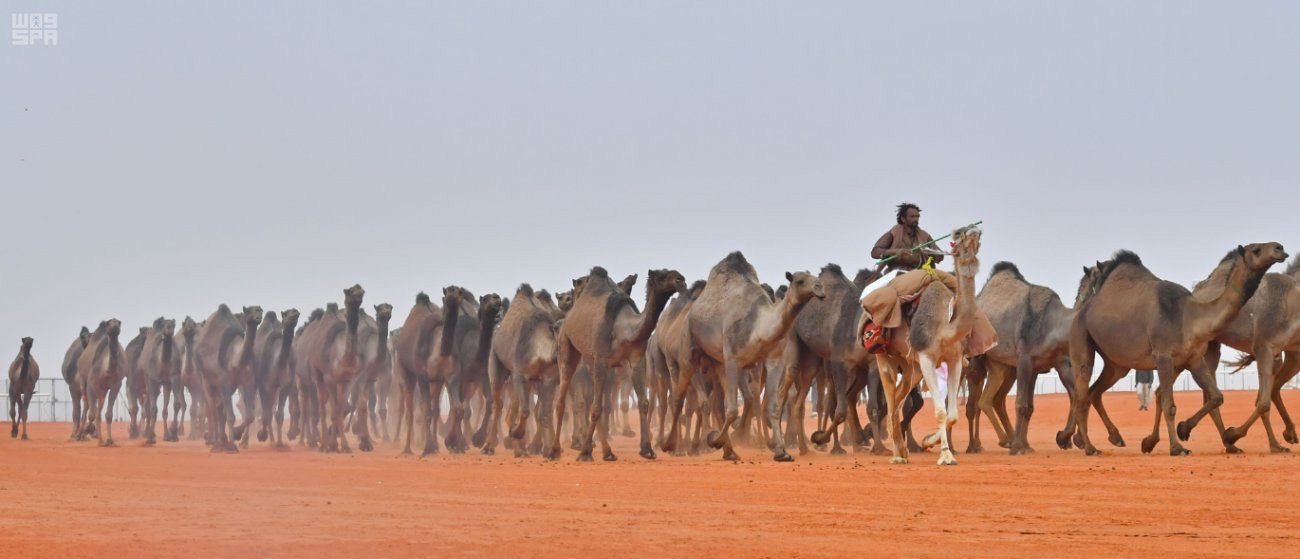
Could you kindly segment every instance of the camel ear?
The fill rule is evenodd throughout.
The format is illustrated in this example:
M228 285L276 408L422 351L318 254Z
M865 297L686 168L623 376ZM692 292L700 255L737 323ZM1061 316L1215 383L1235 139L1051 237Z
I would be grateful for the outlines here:
M1238 245L1236 249L1238 255L1244 255L1245 251L1244 246L1240 245Z
M572 281L572 285L574 288L578 287L580 279L581 278L577 279L573 279Z
M788 272L785 273L785 279L786 277L787 281L793 281L793 277L792 273Z
M246 314L250 312L250 308L246 306L245 306L243 307L242 308L242 312Z
M1083 269L1083 273L1084 275L1088 275L1089 273L1089 267L1085 266L1083 266L1082 269Z

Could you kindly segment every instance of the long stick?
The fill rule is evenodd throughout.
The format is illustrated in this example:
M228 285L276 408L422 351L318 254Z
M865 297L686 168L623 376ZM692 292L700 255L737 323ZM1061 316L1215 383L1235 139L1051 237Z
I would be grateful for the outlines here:
M926 247L949 237L953 234L949 233L922 244L917 245L910 250L914 251ZM877 266L883 265L893 260L899 256L896 254L879 260L876 262ZM965 229L971 227L977 226L982 224L982 220L981 220L958 229Z

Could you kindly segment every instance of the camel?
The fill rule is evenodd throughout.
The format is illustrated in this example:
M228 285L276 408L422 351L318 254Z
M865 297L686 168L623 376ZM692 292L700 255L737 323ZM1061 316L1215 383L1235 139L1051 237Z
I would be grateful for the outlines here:
M113 411L125 372L122 365L124 350L118 340L122 324L116 319L110 319L100 323L78 360L77 375L81 383L83 407L87 415L85 422L87 426L83 432L95 432L101 446L109 447L115 445L112 435ZM105 424L102 429L98 424L102 415Z
M36 384L40 376L40 368L36 361L31 355L31 350L33 343L33 338L29 337L22 338L18 355L11 364L8 371L9 377L8 397L10 405L10 415L12 424L11 437L19 437L19 425L21 421L21 440L28 440L27 428L28 416L28 409L35 390Z
M174 338L174 356L171 388L173 395L173 418L170 430L173 436L172 441L179 441L179 437L184 434L184 414L188 407L185 395L186 389L193 395L201 395L201 383L194 365L192 348L200 325L187 315L182 322L179 338ZM197 398L193 398L196 412L191 414L191 439L202 436L204 429L201 421L202 413L198 413L200 406Z
M988 316L1000 340L999 344L977 360L978 366L973 364L968 404L968 419L970 423L970 440L967 453L977 453L983 451L977 427L981 412L989 418L1002 447L1009 448L1012 455L1032 452L1027 436L1028 424L1032 416L1035 385L1039 375L1055 369L1068 393L1073 397L1074 382L1069 360L1069 333L1076 310L1064 306L1058 295L1049 288L1028 282L1014 263L999 262L993 266L988 279L977 296L978 307ZM1006 411L1005 399L1014 381L1017 388L1016 422L1013 428ZM1086 293L1092 269L1085 267L1076 295L1075 309L1079 306ZM1063 432L1073 432L1073 417L1068 420ZM977 370L988 373L982 384Z
M382 440L387 443L390 439L388 417L389 402L397 395L397 399L400 400L397 383L394 382L394 370L397 362L392 358L393 352L393 342L400 335L401 327L389 331L389 337L385 342L389 356L389 369L380 372L376 384L376 399L375 404Z
M124 349L124 364L126 393L125 393L130 421L128 431L130 440L137 439L141 433L137 419L145 395L145 383L142 372L137 365L142 353L145 340L150 331L150 327L140 327L137 335L128 342Z
M295 308L283 310L278 318L274 312L267 312L257 332L254 343L254 383L261 408L261 420L258 435L259 442L270 440L274 450L289 450L283 436L283 426L286 401L289 396L289 387L293 381L291 366L295 338L294 333L301 315ZM245 441L249 435L245 431Z
M253 351L257 329L263 317L263 311L259 306L244 307L239 318L228 307L222 304L205 322L198 332L191 350L196 371L201 380L204 398L203 408L207 413L207 424L212 452L238 452L233 440L239 436L228 434L228 424L233 418L232 396L237 388L250 382L253 375L254 355Z
M359 284L344 290L344 313L326 312L322 318L315 323L316 328L305 331L301 343L312 383L315 387L318 401L317 425L321 436L319 448L321 452L351 452L344 426L344 415L347 404L347 391L352 382L360 372L363 364L361 356L362 350L358 335L362 312L361 307L365 292Z
M329 303L325 309L317 308L310 313L307 320L299 328L295 335L290 364L294 379L290 387L291 393L289 399L291 424L287 435L290 440L297 438L300 444L309 447L317 447L322 435L318 431L320 406L317 389L312 376L304 340L315 336L314 332L321 326L321 319L326 315L327 309L330 314L335 314L339 311L336 303Z
M364 452L371 452L374 447L371 436L370 421L370 403L374 395L376 381L384 370L391 370L392 362L388 344L389 328L393 308L388 302L373 306L377 314L372 318L363 311L358 334L360 369L349 390L353 434L358 437L358 448Z
M424 406L424 417L421 427L425 445L422 457L439 452L436 423L440 420L440 398L443 385L449 381L454 369L455 326L461 317L460 307L465 298L460 287L449 286L443 289L443 307L439 308L424 292L419 294L401 329L401 334L394 342L394 372L403 390L398 430L405 429L403 456L410 456L413 437L416 395ZM430 365L436 356L439 367L431 371Z
M1243 352L1242 357L1232 364L1239 370L1253 361L1258 363L1259 386L1256 406L1245 422L1238 426L1227 429L1225 436L1227 442L1234 443L1246 435L1255 420L1262 418L1272 452L1289 452L1290 449L1278 443L1269 419L1270 401L1276 404L1285 426L1283 439L1292 444L1298 443L1295 427L1283 404L1280 389L1300 371L1300 255L1290 263L1285 273L1269 273L1264 276L1258 289L1232 321L1216 337L1216 341ZM1212 357L1211 363L1217 361L1217 357Z
M585 445L577 457L578 461L591 461L596 431L600 431L603 460L610 461L617 459L610 447L604 419L607 388L610 382L614 367L627 366L632 359L644 359L646 344L672 294L686 292L686 283L682 275L674 270L650 270L647 275L645 312L638 312L632 299L613 282L604 268L594 267L584 281L575 281L575 296L572 308L566 315L558 333L560 377L555 403L557 421L548 458L557 460L561 451L559 443L569 386L581 361L590 369L593 381L589 424L584 434ZM640 455L648 460L656 458L649 436L649 403L646 394L644 367L633 379L639 402L641 441Z
M78 336L70 345L66 352L61 368L61 373L69 390L72 407L73 431L71 437L75 440L84 440L87 435L83 429L85 425L81 404L82 400L81 380L79 376L77 367L80 357L87 346L91 337L91 331L83 325Z
M761 366L769 353L784 340L800 311L813 298L824 299L825 293L821 281L807 272L785 273L790 289L779 304L762 288L756 271L740 251L729 254L711 269L706 285L687 312L687 328L699 368L713 371L723 401L715 413L722 412L721 426L707 434L705 441L710 447L723 449L723 460L739 460L732 445L731 427L739 417L736 390L742 390L748 406L755 400L750 383L742 377L742 370ZM676 441L683 397L698 367L685 367L680 370L680 377L673 391L671 412L673 421L667 441Z
M1092 287L1093 293L1076 314L1070 333L1070 357L1075 376L1075 393L1071 404L1079 440L1088 456L1101 453L1090 442L1087 426L1088 412L1092 400L1088 387L1095 355L1101 352L1105 366L1096 384L1104 390L1133 368L1156 369L1161 381L1157 393L1159 405L1152 431L1142 442L1143 453L1149 453L1159 441L1159 421L1163 414L1170 436L1170 454L1176 456L1191 453L1180 444L1174 421L1176 411L1172 391L1173 382L1181 371L1189 369L1206 394L1204 406L1183 423L1187 431L1208 413L1220 424L1217 413L1224 398L1213 380L1214 367L1204 359L1217 333L1229 324L1257 288L1267 269L1287 258L1279 243L1261 243L1237 247L1226 255L1203 284L1206 288L1196 295L1176 283L1162 280L1149 271L1132 251L1119 251Z
M472 423L470 399L478 392L486 394L491 390L488 369L492 342L499 319L506 306L499 294L489 293L475 301L469 291L461 290L466 299L459 306L461 315L455 322L453 373L447 385L448 398L451 408L448 418L446 444L449 451L459 454L469 449L468 441L464 433ZM488 411L485 405L481 413L479 430L486 439ZM435 353L430 359L430 367L440 367L439 363L444 361Z
M662 314L658 325L647 342L646 357L648 372L655 388L655 398L658 402L659 420L659 434L658 447L667 452L675 452L680 446L679 441L668 441L665 422L671 410L670 401L671 389L681 374L682 369L696 366L697 359L694 355L686 319L689 309L708 283L704 280L698 280L691 285L687 293L676 296L669 303Z
M178 440L168 427L165 415L171 396L171 385L175 380L175 345L174 341L175 325L174 320L159 317L148 330L135 365L135 373L143 386L141 393L143 433L146 445L156 444L156 422L159 410L157 401L161 391L164 398L163 410L164 420L164 440L171 441Z
M939 465L956 465L949 438L949 431L957 419L957 394L967 351L966 342L979 320L973 279L979 270L978 253L982 233L977 227L969 226L954 231L953 252L958 292L954 293L940 280L927 284L915 300L913 317L891 336L884 352L876 355L887 408L887 423L893 451L891 463L904 464L908 462L909 451L904 442L900 414L903 401L922 379L931 390L938 427L921 445L927 447L940 443ZM937 368L941 363L947 366L947 380L938 378Z
M783 373L773 394L775 398L767 407L768 421L771 431L770 445L778 462L794 460L784 449L786 440L781 434L780 421L787 408L792 386L797 410L791 410L790 428L798 434L801 455L808 452L803 432L803 403L811 386L814 376L823 372L833 388L825 403L834 405L834 411L822 414L818 420L830 417L830 427L813 433L812 440L815 444L825 444L833 438L832 454L843 454L837 427L847 419L855 439L861 437L861 426L856 413L857 396L865 385L870 369L876 364L873 356L856 341L856 325L863 311L859 298L870 277L869 271L859 272L859 282L850 281L837 264L826 264L819 273L818 281L823 287L825 297L810 300L798 315L781 352Z
M482 446L482 454L494 455L499 435L499 427L507 380L511 383L514 393L509 434L516 442L514 448L516 456L526 455L526 449L522 442L530 410L531 394L536 391L540 399L539 430L548 432L552 429L550 411L553 406L554 384L559 381L558 358L559 345L556 340L556 331L560 315L546 291L534 292L530 285L522 284L517 290L512 304L502 317L496 333L491 340L487 366L491 395L491 404L485 413L487 426L486 439Z

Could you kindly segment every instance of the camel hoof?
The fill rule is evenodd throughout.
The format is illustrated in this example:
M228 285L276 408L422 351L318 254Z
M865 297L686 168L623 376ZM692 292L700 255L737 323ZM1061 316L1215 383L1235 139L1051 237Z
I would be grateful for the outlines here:
M237 426L232 429L233 439L237 440L243 438L244 430L246 430L242 427Z
M1011 449L1011 455L1027 455L1035 452L1034 448L1027 446L1016 446Z
M940 453L940 457L936 464L942 466L957 465L955 458L949 450L944 450Z
M1089 456L1093 456L1102 455L1101 451L1090 445L1085 446L1085 455Z
M292 450L289 445L282 443L277 443L272 446L274 451L281 452L288 452Z
M676 450L676 441L671 439L667 439L660 442L659 446L661 451L672 453Z
M510 434L511 438L518 440L522 440L526 434L526 426L522 421L519 426L511 429Z
M1176 433L1180 441L1189 441L1192 427L1187 421L1180 421L1176 427Z
M611 451L604 451L602 458L605 461L610 462L617 461L616 455Z
M115 447L116 445L113 439L110 438L99 444L102 447Z
M715 449L719 449L723 447L725 443L722 439L720 431L710 431L706 436L706 445Z
M1148 436L1143 439L1141 446L1141 450L1144 454L1148 454L1152 452L1154 448L1159 441L1159 437Z
M14 426L11 430L11 438L17 438L19 433L18 434L18 430L17 426Z
M147 447L151 447L156 445L156 440L154 439L147 439L143 442L143 446Z
M774 455L773 460L779 462L791 462L795 459L790 455L783 448L780 452Z
M140 433L138 426L132 425L128 428L129 438L131 441L139 437Z
M1122 436L1117 433L1109 435L1108 440L1113 446L1122 448L1126 447L1126 443L1122 437Z
M883 456L889 454L889 451L882 442L881 444L873 444L870 453L873 455L879 456Z
M624 429L621 434L623 438L624 437L627 438L631 438L636 436L635 432L630 429Z
M578 454L576 458L576 462L593 462L593 457L591 451L583 451Z
M1234 445L1226 445L1225 448L1225 454L1242 454L1245 452L1239 448Z
M890 464L908 464L908 459L904 457L899 456L895 456L890 459Z
M264 429L260 429L257 434L257 438L258 442L266 442L269 436L268 430Z
M1292 449L1279 445L1271 445L1270 449L1272 453L1290 453ZM1230 448L1236 448L1235 446ZM1240 453L1240 449L1236 449L1239 451Z
M561 455L561 450L557 447L556 447L545 453L544 458L549 461L554 461L559 459Z
M845 455L848 453L843 448L839 446L834 446L831 450L829 454L834 455Z
M1192 454L1190 450L1180 446L1171 446L1170 451L1170 456L1183 456Z
M26 441L29 440L28 435L25 433L23 433L20 438L20 440ZM1283 449L1285 450L1289 452L1289 449Z
M1296 430L1292 429L1288 429L1283 432L1283 437L1285 441L1291 444L1300 444L1300 437L1297 436Z
M486 440L486 433L477 433L471 438L471 443L476 447L481 447L485 444Z
M657 458L657 455L651 447L647 445L648 446L643 446L640 452L640 456L645 459L649 460L653 460Z
M1222 438L1225 446L1231 446L1245 436L1245 432L1241 431L1238 427L1230 427L1225 430Z
M728 449L724 451L723 460L735 462L740 460L740 456L732 450Z
M362 439L357 447L364 452L371 452L374 448L372 442L368 439Z
M426 447L421 454L420 458L424 458L428 456L435 456L439 454L439 449L435 447Z
M289 440L296 440L301 432L296 428L292 427L287 431L286 435Z
M827 431L817 430L812 433L810 437L811 442L817 445L826 445L830 440L830 435Z
M998 446L1005 449L1010 449L1011 447L1011 443L1009 439L1007 440L1002 440L998 442Z
M969 444L965 452L967 454L977 454L982 453L983 449L981 445L973 443ZM1012 448L1012 454L1015 454L1015 450Z

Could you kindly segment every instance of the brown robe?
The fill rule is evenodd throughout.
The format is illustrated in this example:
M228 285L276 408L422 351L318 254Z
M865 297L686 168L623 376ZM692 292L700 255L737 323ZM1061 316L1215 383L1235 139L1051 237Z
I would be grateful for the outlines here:
M887 329L897 328L904 325L903 306L903 296L918 295L935 280L940 281L955 295L958 291L958 282L956 276L941 270L934 270L934 276L924 270L912 270L898 275L887 284L866 295L861 302L865 311L864 322L860 327L865 326L865 320L869 320ZM981 355L996 345L998 340L996 332L986 314L976 307L975 322L968 341L971 355Z

